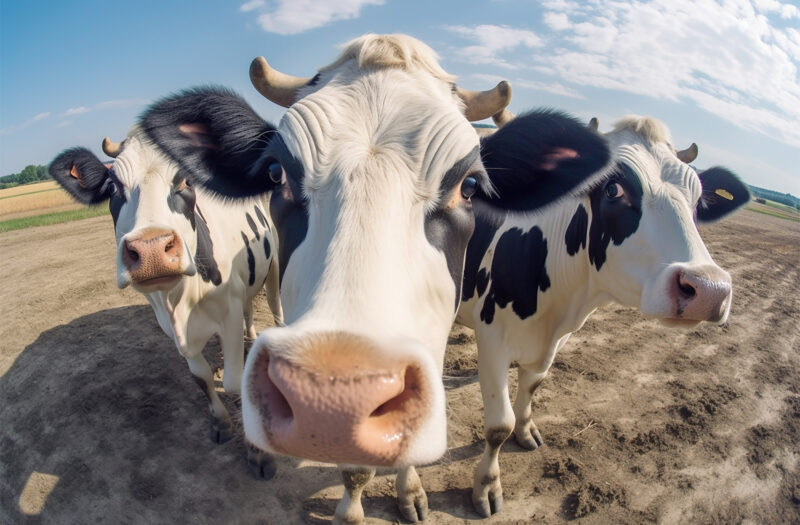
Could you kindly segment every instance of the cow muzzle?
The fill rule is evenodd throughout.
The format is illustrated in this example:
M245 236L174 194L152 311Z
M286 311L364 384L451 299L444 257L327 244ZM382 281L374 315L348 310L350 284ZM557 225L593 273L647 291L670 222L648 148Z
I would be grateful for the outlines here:
M731 278L729 274L715 265L704 265L695 267L680 267L673 270L668 285L668 293L676 318L692 321L705 321L723 323L727 318L730 308L732 296L732 289Z
M376 466L398 466L408 458L409 446L413 447L437 403L435 387L442 388L436 374L411 354L386 351L367 338L346 333L330 332L307 337L289 353L277 351L262 343L248 362L242 399L246 438L257 445L262 439L271 451L287 455L326 462ZM442 440L442 445L434 459L444 451L444 439L427 443L432 452Z
M175 231L156 228L147 228L137 232L131 236L127 236L121 242L121 260L130 277L131 281L136 288L147 292L168 289L175 285L184 273L183 255L185 250L181 238Z

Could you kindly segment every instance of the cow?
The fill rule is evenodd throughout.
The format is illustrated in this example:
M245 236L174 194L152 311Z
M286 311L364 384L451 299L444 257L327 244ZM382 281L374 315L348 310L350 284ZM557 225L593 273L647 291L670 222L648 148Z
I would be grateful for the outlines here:
M289 108L277 127L263 120L239 97L224 89L202 88L164 99L145 112L139 124L155 144L180 165L190 180L226 197L241 198L273 191L270 207L280 238L279 268L286 325L262 331L248 355L243 378L242 411L245 439L265 451L343 465L344 496L336 507L334 522L358 523L364 518L360 492L378 467L398 469L397 488L400 511L410 522L425 518L428 503L414 466L437 460L446 449L445 395L441 377L446 340L460 300L465 252L478 210L491 214L532 211L567 193L586 188L611 157L604 139L570 117L546 110L517 120L518 125L494 136L516 133L530 145L525 173L488 176L480 158L488 153L503 158L489 140L482 148L469 122L495 115L507 106L511 87L505 82L481 94L459 89L428 46L406 35L369 35L348 42L338 58L311 78L293 77L272 69L262 56L253 61L250 72L253 85L270 100Z
M502 221L488 221L477 215L475 232L467 249L462 300L456 322L475 329L480 383L484 405L485 449L475 473L472 500L477 512L485 518L501 509L502 497L498 459L500 447L512 432L521 447L535 450L543 441L531 415L531 397L546 375L558 351L597 307L614 302L639 309L645 315L670 325L693 326L702 321L725 323L731 304L731 276L714 263L697 230L697 224L719 219L749 200L748 189L734 174L719 166L697 174L689 164L698 154L696 145L676 153L667 127L656 119L634 116L622 119L607 137L615 160L609 175L584 195L567 198L541 214L530 217L508 217ZM520 171L521 165L483 155L491 178L494 170ZM518 390L512 410L507 383L510 362L518 361ZM525 150L526 143L502 142L498 147L507 152ZM516 125L512 119L496 136ZM589 128L598 128L594 119Z
M244 360L243 327L249 337L255 339L252 302L257 293L266 285L268 303L277 322L282 316L278 287L277 240L264 201L259 199L225 202L190 184L178 166L154 148L139 128L135 127L121 144L105 138L103 151L114 159L113 164L104 164L88 149L78 147L66 150L51 162L48 173L75 199L85 204L97 204L108 200L116 238L116 282L120 289L130 286L147 298L164 333L171 338L188 365L194 378L207 397L212 418L211 439L219 444L233 436L231 418L216 390L212 371L201 350L213 334L219 335L224 359L223 386L227 392L239 392ZM249 458L259 463L250 466L267 469L262 475L269 475L269 458L251 452Z

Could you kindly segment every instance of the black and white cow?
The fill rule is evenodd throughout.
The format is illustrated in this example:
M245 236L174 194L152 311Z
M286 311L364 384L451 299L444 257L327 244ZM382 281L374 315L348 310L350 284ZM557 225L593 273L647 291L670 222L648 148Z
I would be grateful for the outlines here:
M696 155L696 145L677 156L665 125L653 119L633 116L621 120L607 136L616 164L609 176L584 196L568 198L539 215L527 218L509 217L498 223L477 218L476 229L467 251L462 303L457 321L475 329L479 356L479 374L484 406L486 449L476 471L472 499L478 513L486 517L500 509L502 501L498 456L501 445L513 431L519 445L535 450L543 441L531 417L531 397L548 372L557 352L597 307L613 302L637 308L645 315L672 325L692 326L702 321L724 323L731 305L731 276L714 263L698 232L696 223L717 220L749 200L748 190L733 174L719 167L698 174L688 164ZM483 155L491 178L494 169L518 172L523 168L511 154L511 162ZM518 361L518 391L512 410L506 378L511 361ZM523 150L528 146L503 139L496 147L503 152ZM514 120L488 140L496 138L516 125Z
M246 439L266 451L346 465L343 476L347 493L336 509L335 522L359 522L364 517L359 494L378 466L399 468L397 487L401 512L411 522L425 517L428 502L413 465L433 462L446 450L445 396L441 378L446 341L460 298L465 251L474 226L473 203L493 212L533 210L568 192L585 188L611 156L602 137L560 114L544 113L518 119L516 127L496 134L516 133L529 144L527 172L486 174L478 138L467 120L491 117L507 104L510 93L506 82L486 93L463 92L439 65L431 48L405 35L367 35L347 44L339 58L310 79L297 79L271 69L262 57L253 61L250 78L263 95L289 108L277 128L261 119L243 100L221 89L200 89L163 100L145 113L140 125L158 146L181 165L190 179L230 198L257 195L275 189L270 206L280 237L281 295L287 326L267 329L258 338L248 356L243 378L242 411Z
M219 334L224 358L223 386L227 392L239 392L244 360L243 327L250 338L256 338L252 312L252 300L266 282L268 303L277 321L282 316L279 297L276 236L263 200L255 199L237 202L225 202L188 184L179 166L158 151L137 128L120 144L105 140L102 148L115 162L107 166L86 148L69 149L54 159L49 168L50 174L78 201L89 205L109 201L117 242L117 284L120 289L130 285L146 297L154 310L159 326L174 342L208 400L212 417L211 438L220 444L231 437L231 419L215 388L212 371L201 350L213 334Z

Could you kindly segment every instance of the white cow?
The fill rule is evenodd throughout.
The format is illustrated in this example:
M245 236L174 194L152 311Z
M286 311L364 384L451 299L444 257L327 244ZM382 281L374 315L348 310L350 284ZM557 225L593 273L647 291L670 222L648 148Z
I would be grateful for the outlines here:
M86 148L72 148L55 158L49 168L51 176L79 201L87 204L109 201L117 242L117 285L121 288L131 286L146 296L156 315L160 327L174 342L208 399L212 416L211 439L220 444L231 437L231 418L216 392L212 371L201 350L213 334L219 335L224 358L223 386L227 392L240 392L244 358L243 326L249 338L257 337L253 324L252 301L266 282L268 303L278 322L282 315L279 298L276 237L263 200L254 199L232 203L225 202L189 185L179 166L153 147L137 127L121 144L105 140L103 150L115 159L112 165L105 165Z
M478 219L475 232L467 250L462 302L457 321L476 330L481 391L483 395L486 449L476 471L472 499L477 512L485 517L500 510L502 499L498 460L499 448L513 431L518 443L526 449L536 449L543 441L531 417L531 397L549 370L557 352L596 308L612 302L639 308L644 315L672 325L693 326L702 321L725 323L731 304L731 276L714 263L697 231L697 223L718 219L749 200L748 190L733 174L719 167L698 174L687 164L697 155L697 146L676 153L665 125L653 119L633 116L621 120L607 138L617 164L608 176L585 195L565 199L542 214L527 218L509 217L500 223ZM515 172L524 169L512 152L525 150L528 145L506 140L496 146L509 154L510 163L484 158L495 169ZM512 410L507 383L509 364L515 360L519 362L517 396ZM516 124L512 120L495 137Z
M165 99L143 114L141 126L157 145L183 167L190 178L227 197L257 195L275 188L270 207L280 236L281 295L287 326L267 329L259 337L248 356L243 379L242 404L245 438L266 451L360 467L344 471L346 493L336 510L335 521L358 522L364 517L359 494L378 466L400 468L397 485L401 513L411 521L425 518L427 501L413 466L437 460L446 448L445 398L441 375L447 338L459 302L465 250L474 226L473 208L529 211L589 182L585 179L609 161L605 140L572 119L549 112L518 119L517 133L529 141L529 169L522 177L486 176L478 140L468 121L492 116L505 106L511 93L506 82L486 93L463 92L439 65L431 48L405 35L367 35L347 44L338 59L310 79L294 78L271 69L262 57L253 61L251 79L264 96L289 108L277 128L261 119L243 100L221 89L199 89Z

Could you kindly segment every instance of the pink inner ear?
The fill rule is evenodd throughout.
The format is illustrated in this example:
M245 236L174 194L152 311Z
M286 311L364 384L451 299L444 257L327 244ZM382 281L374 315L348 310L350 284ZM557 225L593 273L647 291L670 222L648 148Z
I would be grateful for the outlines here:
M187 123L179 125L178 130L189 138L194 146L211 149L219 149L212 141L209 135L210 133L208 127L203 124L197 123Z
M567 159L579 158L579 153L575 150L567 148L558 147L546 154L544 162L540 165L540 169L549 171L555 169L560 161Z

